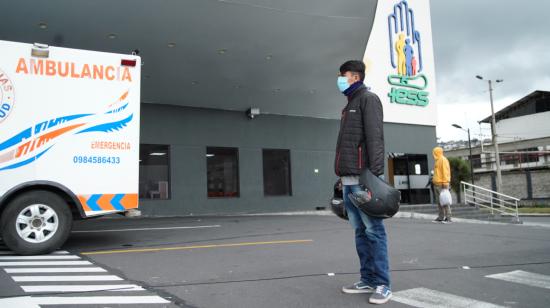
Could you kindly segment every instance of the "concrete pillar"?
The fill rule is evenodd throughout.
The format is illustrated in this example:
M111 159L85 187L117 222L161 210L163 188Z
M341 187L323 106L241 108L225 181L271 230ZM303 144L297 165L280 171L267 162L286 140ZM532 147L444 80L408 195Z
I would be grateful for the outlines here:
M533 199L533 194L532 181L531 172L530 170L526 170L526 174L527 190L527 197L529 200Z

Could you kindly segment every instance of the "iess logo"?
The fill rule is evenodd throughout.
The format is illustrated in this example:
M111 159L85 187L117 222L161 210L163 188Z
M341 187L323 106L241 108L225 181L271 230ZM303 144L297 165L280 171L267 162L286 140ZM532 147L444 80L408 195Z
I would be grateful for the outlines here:
M393 13L389 14L388 19L389 48L390 62L396 73L388 76L388 83L392 86L391 90L388 94L391 103L405 104L425 107L429 102L428 97L429 93L424 91L428 84L428 79L423 73L424 68L422 57L422 44L420 32L415 27L415 20L414 11L410 8L406 0L403 0L393 6Z

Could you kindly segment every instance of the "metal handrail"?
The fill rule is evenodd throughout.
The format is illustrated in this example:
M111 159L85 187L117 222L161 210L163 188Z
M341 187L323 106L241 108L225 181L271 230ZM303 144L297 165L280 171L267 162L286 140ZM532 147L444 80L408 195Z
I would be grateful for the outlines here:
M481 187L462 181L461 182L462 191L464 194L465 202L474 204L477 207L483 207L491 210L492 215L495 211L502 214L515 216L516 222L520 223L519 216L518 203L520 199ZM497 207L494 207L496 203Z
M487 196L491 198L491 200L487 200L483 199L482 200L487 202L491 202L494 199L500 200L501 202L509 204L512 206L515 206L515 202L511 202L503 199L499 199L492 196L492 194L488 195L478 193L477 194L475 190L466 189L465 187L464 191L470 192L473 193L474 198L481 198L477 196Z
M515 200L516 201L520 201L520 199L507 195L494 191L488 189L475 185L462 181L461 180L461 184L465 184L469 186L474 188L483 190L489 192L493 194L500 195L509 199Z
M488 200L481 197L483 197L486 195L476 195L471 198L473 198L483 201L490 204L492 201L493 200ZM466 199L468 196L469 198L469 196L465 194Z
M492 206L491 211L493 215L493 211L496 211L503 214L510 215L515 215L515 213L508 212L504 210L502 210L498 208L493 207ZM470 198L473 198L471 199L475 198L471 196L466 196L464 197L470 201L471 201ZM506 209L511 209L512 211L514 210L508 207L502 207ZM489 206L485 206L483 207L489 208ZM472 203L476 204L473 202L472 202ZM474 197L477 198L479 197Z
M509 202L505 200L497 198L495 198L491 195L479 193L476 193L475 191L464 188L464 192L470 192L474 193L470 196L474 199L475 202L475 199L480 199L478 200L484 201L488 203L492 203L495 199L496 200L500 202L507 203L513 206L515 206L515 203ZM483 197L489 197L491 200L484 199ZM470 197L469 195L465 194L465 198ZM504 207L507 208L509 207Z

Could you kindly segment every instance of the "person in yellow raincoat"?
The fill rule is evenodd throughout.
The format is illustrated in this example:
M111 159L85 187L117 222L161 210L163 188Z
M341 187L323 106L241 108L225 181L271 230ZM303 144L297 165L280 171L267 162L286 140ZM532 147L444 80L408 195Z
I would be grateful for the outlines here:
M438 217L433 221L436 222L443 223L447 223L451 222L451 210L450 205L446 205L442 206L440 203L440 195L442 190L450 188L451 175L450 166L448 159L444 155L442 147L435 147L433 150L433 156L435 161L434 168L434 173L432 181L434 186L435 192L435 197L436 203L438 207L439 212Z

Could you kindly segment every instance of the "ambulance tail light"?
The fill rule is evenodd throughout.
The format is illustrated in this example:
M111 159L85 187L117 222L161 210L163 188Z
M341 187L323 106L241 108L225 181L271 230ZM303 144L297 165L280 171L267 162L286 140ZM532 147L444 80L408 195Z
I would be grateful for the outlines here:
M136 66L137 60L133 59L134 60L128 59L122 59L121 62L121 66L135 67Z

